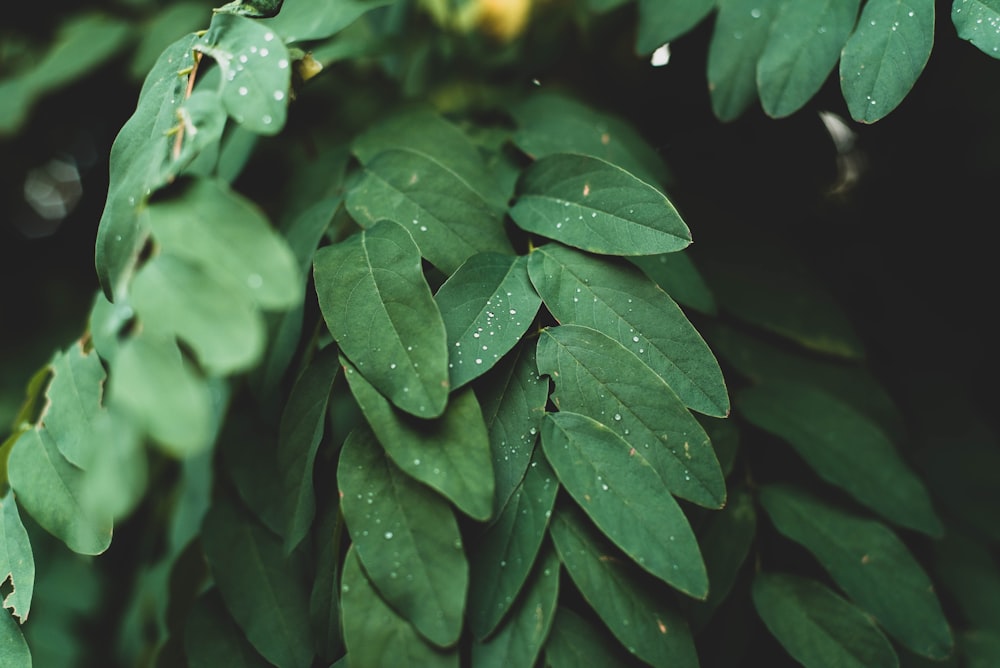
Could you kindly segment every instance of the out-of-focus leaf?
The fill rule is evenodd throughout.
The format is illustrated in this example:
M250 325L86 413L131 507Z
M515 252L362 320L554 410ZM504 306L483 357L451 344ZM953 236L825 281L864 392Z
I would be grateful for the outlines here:
M31 668L32 664L31 652L18 624L11 615L4 610L0 610L0 665L11 668Z
M969 41L983 52L994 58L1000 58L1000 2L996 0L953 0L951 15L952 22L960 38Z
M570 577L588 603L617 638L630 652L651 665L664 668L672 666L695 667L698 662L693 640L684 618L670 607L665 592L659 591L622 562L617 551L593 529L580 512L568 507L559 509L553 516L550 533L557 552Z
M560 563L554 550L549 547L541 555L507 619L489 639L472 644L471 657L473 664L479 667L505 668L509 666L534 666L555 616L559 592Z
M834 68L857 18L860 0L824 0L818 3L785 2L781 4L770 29L765 47L757 63L757 85L764 112L775 118L785 117L800 109L822 86Z
M23 433L13 447L8 462L8 475L18 503L37 523L62 541L73 551L82 554L95 555L104 552L111 543L113 522L109 513L82 505L81 500L84 472L66 460L49 434L45 429L34 428Z
M309 611L317 644L317 653L322 660L329 661L344 654L340 605L339 583L340 577L340 551L344 525L338 504L330 506L322 510L312 535L316 553L316 571L310 595Z
M930 580L921 566L898 536L880 522L853 516L792 487L771 485L761 488L759 499L778 531L807 548L820 562L833 579L856 604L875 618L887 633L917 654L934 659L942 659L948 656L953 646L952 634Z
M184 649L190 668L217 668L221 666L236 668L266 668L273 665L260 656L227 611L218 589L213 587L200 596L191 610L184 628Z
M1 607L10 609L10 613L23 624L26 620L30 611L35 578L35 563L28 535L21 521L14 495L9 493L0 499L0 582L7 583L10 589L3 599ZM6 610L0 613L6 615Z
M598 330L616 340L634 353L663 379L688 407L708 415L723 417L729 413L729 397L718 363L705 342L673 300L635 267L612 259L595 257L558 244L546 244L530 253L528 266L529 276L547 308L560 323L580 325Z
M640 180L623 169L597 158L579 154L557 153L538 159L523 171L516 188L516 200L509 213L516 224L523 229L590 252L620 255L650 255L681 250L691 243L690 231L672 204L659 189Z
M527 256L511 257L489 252L470 257L438 290L434 296L446 328L449 357L449 376L452 390L459 388L493 367L521 338L532 322L541 302L529 280L527 272Z
M290 42L321 40L338 33L370 10L390 4L394 0L340 0L334 3L328 3L318 6L310 0L285 0L278 14L267 21L266 25L281 34L284 39Z
M684 593L703 600L708 594L708 580L700 550L687 519L660 477L644 459L635 455L635 449L604 425L586 416L566 412L548 413L542 425L541 440L547 458L556 472L562 485L602 532L644 569Z
M446 647L455 644L461 632L468 582L468 564L463 552L461 535L452 510L445 499L407 475L390 461L369 429L364 428L353 432L346 440L341 451L337 476L342 512L353 542L353 547L371 583L389 606L411 623L418 632L437 646Z
M875 624L865 613L817 581L792 575L760 573L755 578L753 586L753 598L756 609L768 628L790 655L804 666L847 668L895 668L900 664L892 646Z
M720 508L725 504L726 488L722 472L707 434L662 378L619 343L596 330L574 324L543 329L539 336L537 354L539 372L551 376L556 384L551 400L561 410L584 414L596 420L615 433L631 446L633 459L649 466L671 493L708 508Z
M392 609L380 596L364 572L355 550L352 546L346 554L341 589L341 601L344 624L344 637L350 665L383 668L410 666L420 666L424 668L459 668L459 655L457 650L444 650L429 643L420 636L409 622Z
M542 543L559 486L554 474L541 452L537 449L525 476L496 520L472 541L470 585L467 616L469 627L476 638L481 640L493 632L499 622L507 613L528 577Z
M682 252L673 252L649 256L635 256L628 259L637 266L651 279L678 303L699 312L713 316L718 312L714 297L696 266L688 255Z
M480 408L473 392L468 387L451 396L447 410L441 417L431 420L419 420L397 410L346 361L342 359L350 388L366 419L391 460L407 474L441 493L472 518L486 521L492 514L494 486L488 437Z
M974 630L964 632L961 637L963 666L967 668L991 668L1000 662L1000 633L990 630Z
M703 20L714 8L715 4L714 0L638 0L638 30L635 49L638 54L649 54L662 44L669 42L688 32Z
M227 609L255 649L265 658L280 668L308 668L313 662L314 646L308 614L308 593L305 586L305 575L285 556L280 538L252 520L234 503L224 498L217 498L205 517L201 538L212 574Z
M620 645L602 629L594 626L570 608L560 606L557 610L544 650L546 666L553 668L577 668L584 665L594 668L619 668L627 664L628 659Z
M736 397L736 406L743 417L761 429L777 435L791 446L823 479L844 490L857 500L891 522L935 536L942 535L943 526L933 508L929 494L923 482L902 458L884 432L862 415L830 394L804 383L772 381L743 389Z
M990 547L951 528L945 537L934 545L934 574L942 583L947 595L955 604L970 628L985 629L1000 632L1000 566Z
M448 357L446 331L440 313L422 273L419 251L406 230L396 223L384 221L339 243L322 248L316 252L314 273L319 303L329 330L345 355L368 381L400 409L422 418L441 416L448 398Z
M718 9L710 42L707 60L707 76L713 112L719 120L726 122L735 120L758 99L756 73L757 61L764 49L772 21L782 0L718 0Z
M144 442L135 424L121 414L101 409L90 424L90 437L99 447L91 448L79 465L86 473L82 480L80 495L81 504L98 512L107 513L116 518L125 516L132 512L146 491L148 480L148 460Z
M130 76L139 82L153 66L161 52L174 40L185 34L193 32L203 27L209 16L203 3L182 1L169 3L152 14L141 28L143 37L136 46L131 58L129 69Z
M865 4L856 28L844 46L840 62L840 77L842 91L853 119L859 122L870 123L876 122L894 110L909 92L922 72L930 56L934 40L935 12L933 0L869 0Z

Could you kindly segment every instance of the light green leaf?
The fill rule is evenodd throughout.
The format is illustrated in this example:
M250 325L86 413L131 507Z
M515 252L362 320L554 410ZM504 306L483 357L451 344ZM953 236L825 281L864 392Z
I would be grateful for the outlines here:
M690 231L672 204L660 190L638 179L624 170L597 158L576 154L560 153L538 159L523 171L516 188L516 200L509 213L514 222L522 229L595 253L622 255L649 255L680 250L691 244Z
M718 311L714 296L698 269L686 252L674 252L648 256L634 256L627 259L638 267L652 280L677 302L682 305L704 314L716 315Z
M518 343L531 324L542 302L528 279L526 256L511 257L493 253L483 253L472 256L438 289L435 298L446 328L449 357L449 376L452 390L459 388L491 368Z
M252 201L237 193L221 182L207 179L193 179L166 198L155 198L143 213L161 252L177 256L196 264L241 297L248 298L263 309L280 310L289 308L302 301L305 273L285 240L273 229L261 210Z
M31 652L18 624L11 615L4 610L0 610L0 665L11 668L31 668L32 664Z
M559 509L552 518L550 534L560 559L581 594L615 636L630 652L649 664L660 668L672 667L695 668L698 664L694 643L685 620L667 604L669 597L621 561L616 550L594 530L578 510L569 507Z
M662 44L672 41L688 32L703 20L714 8L715 0L638 0L638 30L635 49L638 54L648 55Z
M628 659L619 643L615 642L603 629L594 626L568 607L560 606L557 611L545 647L545 665L554 668L578 668L585 665L591 668L619 668L625 665Z
M92 424L103 410L101 406L104 382L106 377L103 365L97 354L92 351L84 351L81 345L75 344L54 356L50 364L52 378L46 390L47 401L50 407L43 416L44 424L63 456L71 463L82 468L94 449L100 448L103 444L95 440L95 428Z
M354 546L348 550L345 560L341 589L341 601L344 624L344 638L347 649L347 659L350 665L377 668L399 668L403 666L419 666L423 668L459 668L459 654L457 650L446 651L430 644L417 634L413 626L397 613L381 598L364 572Z
M81 495L85 473L64 458L46 429L33 428L23 433L14 445L8 461L8 475L18 503L33 519L47 531L61 540L73 551L81 554L94 555L104 552L111 543L113 522L109 513L97 511L82 504Z
M782 0L719 0L707 58L707 76L713 112L719 120L726 122L733 121L743 114L758 98L756 74L757 62L764 49L771 24Z
M391 4L395 0L341 0L331 3L324 3L318 6L311 0L285 0L278 15L267 21L267 25L283 36L287 42L296 42L322 40L335 34L347 27L362 15L373 9Z
M277 447L277 472L281 480L286 521L283 534L286 553L290 553L307 534L315 516L316 505L313 482L315 458L326 426L328 400L339 368L338 352L334 345L317 352L296 380L281 415Z
M109 513L113 518L125 517L134 509L146 491L148 479L148 462L145 444L135 423L120 413L102 410L94 418L90 426L90 437L97 446L90 449L78 465L87 472L83 478L80 493L81 504L97 513Z
M619 116L592 108L575 99L564 94L540 90L513 104L509 109L517 124L513 139L518 148L533 158L538 159L557 153L573 153L593 156L619 166L648 184L662 186L672 179L661 157L635 128Z
M548 309L560 323L581 325L598 330L616 340L637 355L665 381L689 408L711 416L724 417L729 413L729 398L718 363L704 341L672 299L636 268L610 258L599 258L556 244L547 244L531 252L528 266L529 276Z
M208 159L214 157L225 129L227 118L222 98L216 90L206 90L207 85L195 89L178 109L178 134L174 135L175 139L179 137L173 155L176 165L193 173L210 173L215 161ZM204 170L200 169L200 164L207 164L208 168ZM184 128L181 134L180 127Z
M532 456L548 397L549 381L538 374L535 359L535 345L525 342L508 355L488 374L480 379L475 388L488 430L495 482L494 516L500 513L524 476Z
M838 668L897 668L899 662L893 647L871 619L859 609L817 581L792 575L759 573L753 583L753 599L756 609L768 628L791 656L804 666Z
M135 276L132 286L131 302L145 331L158 336L169 337L176 336L191 347L202 367L212 374L225 375L248 369L258 362L263 352L265 331L263 318L246 295L234 292L198 265L173 255L160 254L144 265Z
M217 588L213 587L200 595L194 603L184 626L183 646L190 668L216 668L223 666L234 668L266 668L273 665L260 656L254 649L228 612Z
M237 122L253 132L264 135L278 134L285 124L291 80L291 57L283 42L269 25L249 18L227 13L218 13L213 16L210 27L192 48L213 58L220 70L220 93L228 114Z
M983 52L994 58L1000 58L1000 0L954 0L952 5L951 18L958 35L962 39L969 41Z
M453 394L447 409L441 417L431 420L418 420L398 411L342 357L350 389L379 441L392 461L410 476L436 490L451 501L463 512L475 519L485 520L491 517L494 487L488 437L480 408L473 392L467 388Z
M141 82L147 72L151 70L160 54L171 42L180 36L203 28L207 16L204 3L191 0L181 0L165 6L145 17L141 27L142 37L135 46L129 65L129 73L132 78Z
M709 508L720 508L725 504L726 490L723 475L707 434L662 378L618 342L593 329L576 325L564 325L542 330L539 336L537 354L539 373L551 376L555 384L552 401L561 410L584 414L603 424L631 446L633 459L642 461L673 494Z
M21 521L14 494L8 493L0 500L0 582L6 583L9 589L2 602L2 608L10 608L10 612L22 624L27 620L31 604L35 578L35 563L28 535ZM0 614L7 614L4 610Z
M952 634L930 579L905 545L891 530L879 522L850 515L792 487L769 485L761 489L759 499L778 531L806 548L815 556L837 584L856 604L874 617L888 634L919 655L934 659L947 658L953 646Z
M473 547L470 557L471 573L467 619L470 630L479 641L491 634L514 602L528 577L542 543L559 486L554 474L540 450L536 450L526 474L497 519L472 541Z
M587 416L565 412L547 414L542 424L541 441L547 458L556 472L560 482L601 531L644 569L689 596L704 599L708 592L708 579L699 547L687 519L660 477L645 460L635 454L635 449L608 428Z
M502 216L457 170L462 166L443 162L433 156L408 148L381 151L365 165L364 176L347 194L346 205L349 212L363 227L370 227L384 219L398 222L409 230L420 249L420 254L444 273L451 274L473 254L489 251L514 254L503 227Z
M826 481L841 488L861 503L891 522L935 536L943 534L943 527L933 508L928 491L923 482L905 462L882 430L847 404L833 396L808 384L772 381L743 389L736 397L736 406L743 417L756 426L779 437L786 442Z
M871 123L879 120L895 109L911 89L922 72L930 56L934 40L935 20L934 0L869 0L865 4L856 28L842 50L840 64L841 87L852 118L858 122Z
M372 433L366 427L351 433L346 440L340 455L337 477L342 511L357 555L365 569L369 580L389 606L411 623L418 632L437 646L447 647L456 643L461 632L468 582L468 565L462 547L461 535L452 510L444 498L404 473L388 459Z
M205 516L201 539L212 575L228 610L249 641L262 656L279 668L308 668L313 662L314 646L308 614L308 593L305 587L305 573L283 554L281 539L255 522L235 503L225 498L217 498Z
M323 316L333 337L360 373L395 405L408 413L425 418L442 415L449 393L445 326L423 274L418 250L407 231L397 224L384 221L339 243L319 249L314 259L316 289Z
M860 0L822 0L810 3L787 1L782 3L771 27L764 50L757 62L757 84L763 108L768 115L777 118L788 116L798 110L818 92L834 68L857 18Z
M471 659L476 668L506 668L510 666L534 666L555 616L559 592L560 563L554 550L550 547L542 553L510 614L498 630L488 640L476 642L472 645Z

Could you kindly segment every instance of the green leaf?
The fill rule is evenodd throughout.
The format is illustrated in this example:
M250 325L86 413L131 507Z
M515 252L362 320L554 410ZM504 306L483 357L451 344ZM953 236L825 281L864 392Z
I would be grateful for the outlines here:
M592 156L619 166L650 185L663 185L671 180L670 173L660 156L634 127L619 116L592 108L575 99L564 94L540 90L511 105L510 112L518 125L512 139L519 149L536 160L557 153L572 153Z
M300 265L288 244L271 226L264 214L256 205L221 182L207 179L192 179L166 198L155 198L144 211L147 223L162 252L190 261L243 298L248 298L261 308L269 310L286 310L302 301L305 270L308 266L298 269Z
M560 564L555 552L550 547L541 555L510 614L498 630L487 640L472 644L471 659L474 666L485 668L491 667L502 668L509 666L534 666L555 616L559 592Z
M943 589L971 628L984 629L1000 632L1000 567L991 547L952 528L945 537L934 544L934 573L943 585Z
M554 474L540 450L536 450L526 474L495 521L472 541L474 547L470 555L471 573L467 615L469 627L476 638L480 640L491 634L508 611L526 582L542 543L559 486Z
M666 603L668 596L622 563L616 550L601 537L578 511L568 507L555 512L549 531L557 552L573 582L585 599L615 636L630 652L649 664L658 667L696 667L698 663L694 643L684 619Z
M556 390L551 399L560 410L584 414L594 419L619 436L631 447L632 457L643 462L673 494L709 508L720 508L725 504L726 492L724 477L708 437L700 424L684 406L663 379L619 343L596 330L574 324L543 329L539 336L537 355L539 373L553 377Z
M246 296L232 291L229 286L219 281L199 265L169 254L161 254L145 264L136 275L132 285L131 303L146 332L166 338L176 336L191 347L202 367L211 374L226 375L251 368L260 360L265 342L265 330L263 318Z
M460 636L468 583L468 565L462 547L461 535L452 510L444 498L404 473L390 461L369 429L355 430L346 440L341 451L337 476L342 511L357 555L365 569L369 580L385 601L423 636L439 647L453 646Z
M11 615L0 609L0 664L10 668L31 668L32 664L31 652L18 624Z
M253 521L235 503L224 498L217 498L205 516L201 538L210 569L226 607L249 641L262 656L279 668L307 668L313 664L314 646L308 615L308 594L304 582L304 573L284 555L281 541L277 536Z
M727 122L737 119L757 100L757 62L765 47L771 24L782 0L719 0L707 58L707 76L713 112L720 121Z
M262 418L259 411L250 406L236 404L224 423L215 448L221 456L219 471L234 487L238 496L255 517L274 534L282 536L287 524L285 509L279 501L283 497L282 481L275 473L277 469L277 450L276 445L278 437L276 426Z
M384 221L337 244L318 249L314 259L316 289L323 316L333 337L360 373L397 407L418 417L429 418L443 414L449 391L445 324L422 273L419 251L407 231L395 223Z
M227 111L234 120L249 130L262 135L275 135L284 127L291 81L291 57L282 40L278 38L271 27L259 21L228 13L218 13L213 16L210 27L192 48L213 58L220 70L220 94Z
M834 68L857 18L860 0L823 0L811 3L786 1L782 3L771 27L765 47L757 63L757 84L763 109L770 116L777 118L788 116L798 110L818 92Z
M133 511L147 489L149 467L145 444L134 422L120 413L102 410L94 418L90 426L90 437L99 447L92 447L78 465L86 471L80 492L80 503L95 512L108 513L116 518L124 517Z
M191 0L182 0L172 3L145 17L141 27L142 39L136 44L129 63L129 74L135 81L142 81L147 72L152 69L159 55L176 37L201 29L204 25L206 14L204 3Z
M230 666L234 668L266 668L272 665L258 654L227 611L218 589L213 587L198 597L191 610L184 626L184 649L190 668L215 668L219 666Z
M535 359L535 345L525 342L504 358L491 372L481 378L475 389L487 425L495 482L494 516L502 510L521 481L529 465L548 398L549 381L538 374Z
M635 48L637 53L647 55L663 44L672 41L690 31L706 17L714 8L715 0L638 0L638 29Z
M688 254L681 252L675 252L648 256L634 256L629 258L630 262L638 267L652 280L677 302L682 305L704 314L716 315L718 310L713 294Z
M962 655L963 661L962 665L968 668L989 668L997 664L1000 659L1000 633L987 630L973 630L963 632L961 639L962 643Z
M318 5L310 0L285 0L279 13L273 18L268 20L267 25L279 33L289 42L305 42L324 39L333 35L344 29L364 14L376 8L392 4L393 0L338 0L338 2Z
M451 274L473 254L490 251L511 254L513 250L503 228L501 215L457 170L461 166L443 162L433 156L407 148L381 151L365 165L363 178L347 193L346 206L352 217L365 227L370 227L382 220L396 221L410 231L423 257L444 273Z
M955 0L952 5L951 18L959 38L969 41L983 52L994 58L1000 58L1000 0Z
M344 524L338 503L329 505L320 512L320 517L312 534L314 539L316 572L310 595L309 611L317 644L317 653L323 661L330 661L344 654L345 649L343 644L339 585L341 566L340 561Z
M454 650L449 651L433 646L422 638L409 623L397 613L381 598L364 572L353 545L348 551L345 560L341 589L341 601L344 624L344 637L347 649L347 660L350 665L377 668L396 668L404 666L419 666L423 668L459 668L459 653Z
M627 664L627 659L620 645L609 637L603 630L593 625L568 607L559 606L545 645L545 665L554 668L577 668L584 665L594 668L619 668Z
M92 424L103 410L101 403L104 383L106 376L101 360L93 351L85 352L80 344L74 344L55 356L50 363L52 378L45 392L49 406L43 417L45 427L64 457L73 464L81 468L94 450L103 444L95 440L95 428Z
M718 363L704 341L672 299L636 268L609 258L594 257L557 244L547 244L534 250L529 257L528 269L531 280L549 311L561 324L575 324L593 328L611 337L635 353L662 378L689 408L711 416L724 417L729 413L729 398Z
M81 504L81 490L84 484L84 472L66 460L57 447L47 430L35 428L23 433L12 448L8 463L8 475L18 503L33 519L47 531L61 540L73 551L81 554L94 555L104 552L110 546L112 535L112 520L111 515Z
M467 388L453 394L447 409L442 416L433 420L420 420L398 411L342 357L350 389L379 441L392 461L407 474L436 490L451 501L463 512L475 519L484 520L491 517L494 487L488 437L480 408L473 392Z
M4 583L9 589L2 601L2 608L10 608L10 612L22 624L26 621L30 610L35 578L35 563L28 535L21 521L14 494L7 493L0 501L0 583Z
M853 516L794 488L771 485L761 488L760 500L778 531L806 548L815 556L837 584L857 605L872 615L887 633L919 655L941 660L948 656L953 646L952 634L930 579L898 536L880 522Z
M528 279L526 256L513 257L490 253L472 255L438 290L434 296L446 328L449 357L449 373L451 389L457 389L490 369L519 342L533 320L542 302Z
M661 479L647 461L635 455L635 449L605 426L586 416L565 412L548 414L542 425L541 439L545 454L562 485L599 528L641 567L689 596L704 599L708 592L708 579L698 544L686 517Z
M933 508L928 491L922 481L905 462L882 430L847 404L827 393L808 384L772 381L744 389L736 396L736 405L742 416L761 429L777 435L786 442L826 481L844 490L861 503L891 522L938 537L943 533L943 527Z
M690 231L672 204L659 189L642 181L620 168L597 158L578 154L558 153L538 159L523 171L516 188L516 200L509 213L514 222L522 229L595 253L622 255L649 255L680 250L691 244Z
M929 58L933 46L935 23L933 0L870 0L865 4L856 28L844 47L840 62L841 87L852 118L858 122L871 123L879 120L895 109L909 92L922 72Z
M892 646L875 624L866 614L817 581L792 575L759 573L755 578L753 586L753 601L758 612L770 631L779 641L789 654L804 666L839 668L895 668L900 664Z
M334 345L317 352L296 380L281 415L277 447L277 471L281 480L286 519L283 535L286 553L290 553L307 534L315 516L314 463L326 425L328 401L339 367L338 351Z

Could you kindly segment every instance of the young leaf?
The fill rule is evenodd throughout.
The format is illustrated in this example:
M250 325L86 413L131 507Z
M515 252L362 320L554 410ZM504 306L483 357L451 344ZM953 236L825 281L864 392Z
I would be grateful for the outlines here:
M50 363L52 376L45 394L50 405L58 408L47 410L43 418L45 427L64 457L71 463L81 468L94 450L101 447L101 443L95 440L95 428L92 424L103 410L102 403L103 386L106 376L101 360L93 351L85 352L80 344L74 344L55 356Z
M733 121L743 114L758 98L756 75L757 61L764 49L771 24L782 0L719 0L707 58L707 76L713 112L719 120L726 122Z
M184 626L184 649L190 668L213 668L224 665L234 668L266 668L273 665L258 654L227 611L217 588L213 587L199 596L191 610Z
M0 665L11 668L32 668L32 657L28 644L23 635L20 627L13 617L4 610L0 610Z
M997 29L1000 25L1000 4L995 0L954 0L951 13L952 22L960 38L969 41L983 52L994 58L1000 58L1000 33Z
M555 615L559 592L560 563L554 550L550 547L542 553L510 614L496 633L486 640L472 644L471 658L474 666L485 668L505 668L509 666L534 666L548 634Z
M681 250L691 243L690 231L672 204L659 189L640 180L623 169L594 157L576 154L559 153L538 159L522 172L516 187L516 200L509 213L516 224L523 229L593 253L624 255L649 255Z
M80 498L85 473L65 459L46 429L33 428L23 433L14 445L9 457L8 466L9 481L19 505L44 529L64 542L68 548L80 554L93 555L102 553L109 547L112 537L112 519L109 513L82 505Z
M527 256L512 257L491 253L473 255L438 289L435 298L446 328L449 357L449 376L452 390L459 388L493 367L501 357L517 344L532 322L541 302L529 280L527 272Z
M890 635L917 654L933 659L942 659L948 656L953 646L952 634L930 579L898 536L879 522L850 515L792 487L769 485L760 490L760 501L778 531L807 548L820 562L833 579L857 605L872 615Z
M688 32L704 19L714 8L715 0L638 0L638 28L635 49L638 54L648 55L662 44L672 41Z
M562 324L575 324L595 329L618 341L634 353L660 376L689 408L711 416L724 417L729 413L729 397L718 363L706 344L674 301L636 268L607 258L599 258L556 244L547 244L531 252L528 265L529 277L552 315Z
M692 667L698 665L693 639L683 618L665 602L669 599L620 561L616 550L601 537L578 511L569 506L554 513L549 531L559 557L580 593L621 643L633 654L653 666L664 668L673 666Z
M742 416L757 426L782 438L825 480L837 486L891 522L935 536L942 535L943 527L934 510L926 486L900 456L883 431L849 406L828 393L806 384L772 381L744 389L736 396L736 405Z
M351 666L419 666L423 668L459 668L458 650L444 650L429 643L416 632L412 625L391 608L379 595L364 572L360 561L353 546L348 550L345 560L341 589L341 600L347 658Z
M451 396L448 408L442 416L433 420L418 420L398 411L346 361L342 359L350 389L376 436L393 462L410 476L438 491L473 519L484 520L491 517L494 487L488 437L479 406L474 394L468 387Z
M262 656L280 668L308 668L313 662L314 646L308 614L308 593L304 584L304 574L284 554L281 541L277 536L255 522L235 503L225 498L217 498L205 517L201 537L206 557L216 584L229 612L251 643Z
M10 608L10 613L18 618L19 623L23 624L27 619L30 609L35 578L35 563L28 535L20 519L14 494L8 492L0 501L0 582L9 585L9 591L2 600L2 608ZM6 615L5 610L0 613Z
M671 493L708 508L720 508L725 504L726 490L723 475L707 434L662 378L618 342L593 329L576 325L563 325L542 330L538 341L537 356L539 372L553 378L556 390L551 399L560 410L585 414L600 422L627 442L635 453L634 457L649 465Z
M686 517L659 476L645 459L636 455L636 450L604 425L586 416L564 412L547 414L542 426L541 439L545 454L566 490L601 530L607 536L644 569L689 596L704 599L708 591L707 574L697 542Z
M627 665L628 658L619 644L612 639L601 629L596 627L568 607L559 606L544 648L545 665L554 668L577 668L584 665L594 668L618 668Z
M540 451L536 450L524 479L495 521L475 538L470 558L471 574L467 617L470 629L476 638L481 640L491 634L510 608L528 577L542 543L559 486L554 473Z
M634 256L627 259L638 267L652 280L677 302L682 305L704 314L717 315L717 307L714 296L698 269L687 253L674 252L650 256Z
M370 430L363 428L352 432L346 440L340 455L337 477L343 515L353 542L353 547L371 583L385 602L412 625L420 634L439 647L452 646L460 636L468 582L468 564L462 549L461 535L452 510L442 497L404 473L387 458Z
M777 118L788 116L801 108L821 87L833 69L857 19L860 0L823 0L818 3L783 2L770 29L767 42L757 64L757 84L763 108L768 115Z
M443 413L449 392L445 325L422 272L419 251L407 231L397 224L384 221L337 244L318 249L314 259L316 291L327 326L343 352L365 378L400 409L422 418L435 417Z
M899 662L893 647L870 618L856 607L817 581L792 575L760 573L755 578L753 586L753 599L756 609L768 628L792 657L804 666L848 668L897 668Z
M844 47L841 55L840 72L841 87L852 118L858 122L871 123L879 120L895 109L911 89L922 72L930 56L934 39L935 11L933 0L870 0L865 4L856 28Z

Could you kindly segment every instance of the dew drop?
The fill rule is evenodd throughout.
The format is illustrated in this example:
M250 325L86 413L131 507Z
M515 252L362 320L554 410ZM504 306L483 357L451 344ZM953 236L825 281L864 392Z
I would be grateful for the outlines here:
M248 276L247 281L247 285L252 289L259 289L263 284L263 278L258 274L255 273Z
M393 532L389 531L385 532L384 536L386 540L389 540L393 538Z
M244 96L248 95L248 88L244 86L242 86L238 89L239 95Z
M283 91L277 90L276 90L273 95L276 101L280 101L284 99L285 95Z

